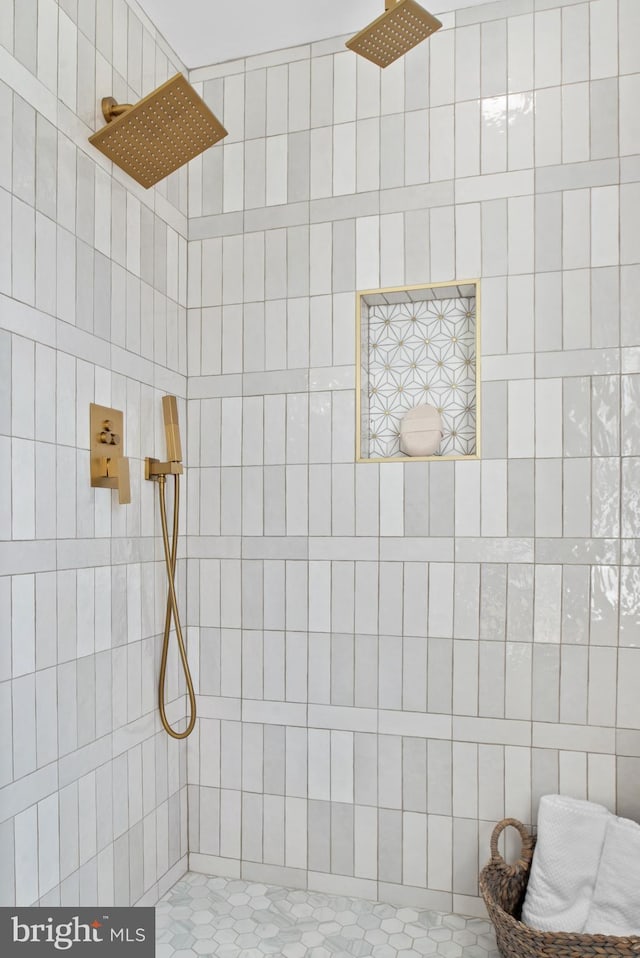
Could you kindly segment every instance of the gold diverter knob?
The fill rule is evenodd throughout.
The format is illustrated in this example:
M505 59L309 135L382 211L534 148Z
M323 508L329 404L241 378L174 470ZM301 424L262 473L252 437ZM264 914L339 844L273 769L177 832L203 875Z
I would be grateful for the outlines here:
M120 504L127 504L131 502L129 460L122 453L123 415L121 411L91 404L90 409L90 445L91 487L117 489Z
M103 430L100 434L100 442L105 444L117 446L121 441L121 436L113 431L113 422L110 420L105 420L103 424Z

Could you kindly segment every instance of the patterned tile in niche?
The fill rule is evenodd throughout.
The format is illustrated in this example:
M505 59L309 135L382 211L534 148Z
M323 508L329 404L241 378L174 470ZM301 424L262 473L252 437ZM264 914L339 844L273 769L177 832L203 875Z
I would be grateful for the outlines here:
M219 958L264 958L269 955L300 958L419 958L428 954L445 958L498 958L492 929L487 921L314 892L189 873L157 904L157 958L192 958L209 955Z
M369 457L399 457L399 424L407 410L426 401L440 409L443 421L443 436L440 455L470 455L475 453L476 415L475 298L436 299L421 302L370 306L368 313L368 347Z

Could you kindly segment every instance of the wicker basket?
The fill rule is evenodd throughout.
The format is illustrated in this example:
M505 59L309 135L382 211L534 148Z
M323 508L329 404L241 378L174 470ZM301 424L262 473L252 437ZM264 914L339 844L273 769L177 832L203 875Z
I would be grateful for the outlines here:
M525 895L536 838L516 819L505 819L495 827L491 840L491 858L480 874L480 890L496 932L499 950L503 958L597 958L640 958L640 937L622 937L538 931L520 922L521 909ZM498 840L503 830L510 825L518 830L522 839L522 850L520 859L513 865L507 864L498 851Z

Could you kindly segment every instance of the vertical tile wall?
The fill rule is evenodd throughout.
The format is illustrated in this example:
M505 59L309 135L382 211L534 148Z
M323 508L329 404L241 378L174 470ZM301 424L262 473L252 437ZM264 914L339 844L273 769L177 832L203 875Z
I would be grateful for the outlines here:
M153 489L142 480L142 457L163 454L160 397L164 391L186 396L186 337L187 171L183 171L147 193L90 147L86 137L104 122L97 109L102 95L133 102L181 66L135 3L112 0L3 0L0 18L0 631L0 727L3 741L0 762L0 904L125 904L153 897L186 869L186 749L165 737L157 720L154 676L163 622L164 588ZM125 452L131 457L132 505L120 508L111 493L89 487L88 416L91 401L124 409L126 418ZM183 714L184 698L173 667L169 692L173 719Z
M539 795L556 790L606 803L625 815L640 816L640 498L640 323L640 126L640 6L636 0L501 0L445 15L443 30L383 73L331 41L191 72L191 78L231 131L225 145L192 164L189 179L189 459L191 463L189 499L189 609L193 655L199 652L200 723L189 753L191 867L464 911L478 908L476 878L494 822L506 814L534 822ZM479 462L354 465L354 290L475 277L482 280L483 460Z

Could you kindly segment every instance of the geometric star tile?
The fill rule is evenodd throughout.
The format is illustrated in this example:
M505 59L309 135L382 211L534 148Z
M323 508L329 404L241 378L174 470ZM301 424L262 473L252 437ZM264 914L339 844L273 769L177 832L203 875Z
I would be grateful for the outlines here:
M362 339L369 345L363 352L363 382L367 384L368 415L362 429L368 437L368 457L373 458L399 457L399 425L407 411L417 405L430 403L440 410L443 422L443 435L439 455L470 455L475 453L476 439L475 297L436 299L402 304L369 306L365 314L368 329Z

